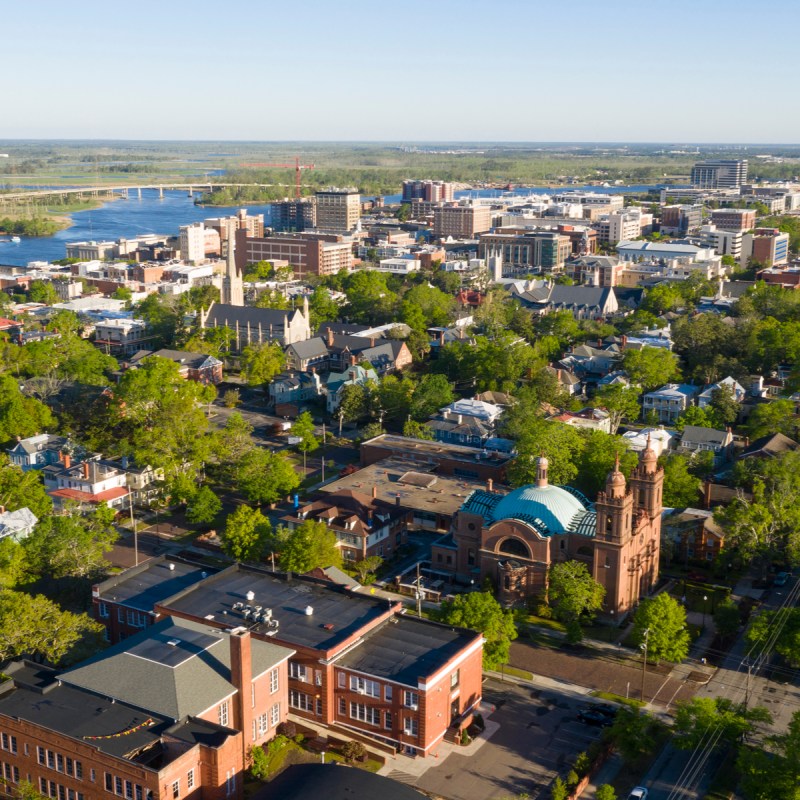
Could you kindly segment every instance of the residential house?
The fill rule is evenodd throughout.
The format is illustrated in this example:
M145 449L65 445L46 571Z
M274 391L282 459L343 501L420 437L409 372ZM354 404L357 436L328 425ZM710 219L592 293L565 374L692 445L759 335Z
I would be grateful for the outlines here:
M730 428L724 430L688 425L684 427L678 449L685 452L694 453L709 451L713 452L716 460L722 460L729 457L732 449L733 441L733 435Z
M314 371L309 372L285 372L275 376L269 385L268 389L271 402L277 415L295 417L306 402L322 395L323 391L320 376Z
M665 424L672 424L687 409L698 392L698 387L687 384L667 384L657 390L644 394L642 399L643 409L643 418L647 418L649 414L654 413L657 417L659 422Z
M59 463L63 450L71 447L69 440L64 437L44 433L23 439L18 438L16 444L7 450L11 464L20 468L24 471L35 469L41 469L46 466Z
M440 409L440 413L425 424L431 429L436 440L475 447L483 447L485 442L495 435L498 421L505 410L500 406L474 398L456 400L445 408Z
M709 386L697 396L697 405L701 408L705 408L711 405L714 391L720 389L724 389L730 392L733 399L738 403L743 402L747 394L744 388L733 378L729 376L722 380Z
M611 418L609 413L601 408L596 408L588 407L576 412L563 412L550 417L550 420L555 421L578 428L601 431L608 434L611 434Z
M12 511L7 511L0 505L0 540L10 538L18 542L30 535L38 521L38 519L29 508L25 507Z
M634 430L628 431L622 434L623 439L627 442L629 449L638 453L644 452L649 447L655 452L657 457L670 451L673 447L673 441L676 437L662 426L656 428L646 428L639 430Z
M179 373L183 378L205 384L215 385L221 382L223 378L223 362L215 357L206 354L164 349L152 352L145 350L135 353L123 366L130 368L137 368L144 359L152 356L166 359L171 361L179 366Z
M327 377L325 388L327 409L329 413L335 412L339 407L345 387L351 385L363 386L370 382L377 382L378 377L374 369L366 369L358 364L349 367L345 372L331 372Z
M127 476L125 470L110 463L97 460L86 460L72 465L70 454L65 454L63 463L46 467L43 471L45 488L57 509L62 509L71 504L82 505L86 503L94 505L104 504L113 509L120 509L127 506L130 491L127 485Z
M361 358L370 364L380 377L398 371L410 366L413 360L410 350L404 340L390 339L362 351Z
M287 369L301 372L324 371L329 368L329 352L325 339L317 337L301 341L295 342L287 346L285 353Z
M665 516L663 524L664 540L662 547L670 553L672 561L688 565L690 561L713 562L721 552L724 544L724 530L714 521L713 511L694 508L678 509L671 514Z
M781 433L775 433L755 440L751 443L746 443L745 449L738 455L738 460L753 458L773 458L788 452L792 452L800 449L800 445L792 439Z
M142 349L150 341L155 337L150 327L146 321L129 317L123 318L107 318L97 322L95 326L94 345L103 352L115 356L122 356L131 355Z
M560 389L571 396L581 394L582 390L581 380L571 369L550 365L545 368L547 372L555 377L558 382Z
M410 511L392 503L377 498L377 491L373 488L372 495L352 490L343 490L298 507L295 511L282 517L282 521L289 530L293 530L308 520L323 522L335 533L340 551L345 561L351 563L375 556L390 559L405 540L405 534L412 516Z

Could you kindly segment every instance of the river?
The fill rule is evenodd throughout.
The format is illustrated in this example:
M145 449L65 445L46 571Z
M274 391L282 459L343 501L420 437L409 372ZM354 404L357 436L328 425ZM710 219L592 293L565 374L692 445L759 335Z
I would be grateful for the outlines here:
M165 191L163 199L158 197L158 190L143 190L141 200L132 192L129 200L120 199L107 202L97 209L71 213L72 225L51 237L21 237L20 243L11 243L6 236L0 237L0 265L24 266L33 261L51 261L64 258L66 253L65 243L88 240L101 241L129 238L146 233L177 235L180 226L212 217L225 216L235 213L239 207L196 206L185 191ZM648 186L585 187L594 191L606 193L641 192L657 187ZM563 189L518 187L513 190L514 195L544 194L579 188L567 187ZM508 193L492 189L456 192L456 197L493 197ZM252 214L264 213L267 225L271 217L269 205L247 205L247 211ZM385 197L387 203L399 202L400 194Z

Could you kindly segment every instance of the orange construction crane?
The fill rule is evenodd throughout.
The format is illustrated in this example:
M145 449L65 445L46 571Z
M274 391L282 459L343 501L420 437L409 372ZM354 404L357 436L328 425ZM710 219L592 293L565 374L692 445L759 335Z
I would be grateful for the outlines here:
M302 170L312 169L316 168L314 164L300 164L299 157L295 157L295 164L265 163L247 163L242 165L246 167L290 168L295 168L295 181L296 197L301 198L301 174Z

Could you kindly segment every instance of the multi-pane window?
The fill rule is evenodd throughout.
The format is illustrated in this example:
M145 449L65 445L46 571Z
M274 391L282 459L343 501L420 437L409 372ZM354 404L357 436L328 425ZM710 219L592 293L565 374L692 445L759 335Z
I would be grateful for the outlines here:
M218 720L220 725L227 727L229 723L229 705L228 701L223 701L220 705L218 709Z
M305 665L289 661L289 677L305 682L307 681L307 669Z
M384 686L384 696L386 701L388 702L392 701L393 697L393 689L392 685L388 684Z
M127 610L127 624L133 627L138 627L142 628L147 626L147 614L133 610Z
M0 746L2 746L2 749L9 751L15 754L17 753L17 741L16 736L10 735L6 733L2 733L2 736L0 738Z
M98 614L100 618L109 618L110 614L108 606L106 603L102 601L98 603Z
M191 789L194 788L194 770L190 769L187 774L187 789Z
M384 714L384 727L389 730L393 729L392 728L392 712L387 710Z
M270 726L274 727L279 724L280 718L280 703L275 703L270 710Z
M174 800L178 799L180 795L180 785L179 780L175 780L172 785L172 796Z
M350 689L360 694L364 694L371 697L380 698L381 692L379 683L353 675L350 679Z
M346 689L347 675L343 672L339 672L337 680L338 684L338 688L342 689Z
M274 693L278 691L279 687L279 672L278 668L275 668L270 671L269 680L269 689L270 693Z
M404 734L415 737L418 735L418 723L416 717L404 717Z
M380 710L366 705L367 704L350 702L350 717L372 725L380 726Z
M404 705L409 708L415 709L418 708L419 702L419 697L418 693L412 691L404 690Z
M313 697L304 693L294 690L290 690L289 695L289 703L291 707L301 710L311 712L314 710Z
M450 685L451 689L454 689L459 686L460 680L460 670L457 669L454 673L451 674Z
M344 697L340 697L338 702L339 710L339 715L346 715L347 711L347 702Z
M268 729L268 717L267 713L263 713L258 716L258 734L262 736L266 734Z

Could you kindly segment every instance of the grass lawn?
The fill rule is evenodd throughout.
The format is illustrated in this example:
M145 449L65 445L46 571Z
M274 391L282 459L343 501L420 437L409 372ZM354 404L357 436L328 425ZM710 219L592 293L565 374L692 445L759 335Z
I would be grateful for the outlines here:
M511 676L527 680L532 680L534 674L528 671L507 665L502 665L500 669L502 674Z
M601 691L592 691L589 695L602 699L611 701L637 709L642 707L646 704L640 700L630 698L626 698L613 693Z
M528 614L520 617L520 622L545 628L562 633L566 632L566 626L558 620L537 616L533 614Z

